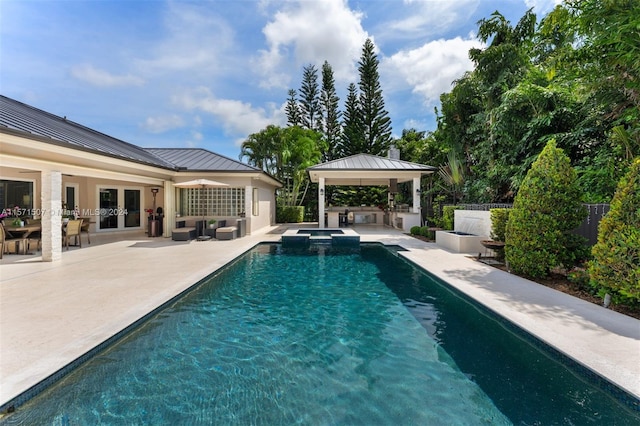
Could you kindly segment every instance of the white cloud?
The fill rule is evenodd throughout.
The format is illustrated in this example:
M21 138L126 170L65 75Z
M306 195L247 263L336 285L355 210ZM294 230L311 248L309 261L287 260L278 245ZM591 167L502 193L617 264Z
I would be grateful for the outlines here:
M141 86L146 82L141 78L129 74L123 75L117 75L109 73L108 71L99 69L89 64L80 64L72 67L70 71L72 76L77 79L99 87L116 87L137 86Z
M528 8L534 8L534 12L538 15L538 18L540 18L545 14L551 11L558 5L562 3L562 0L523 0Z
M453 81L461 77L465 71L473 70L473 64L468 57L469 48L482 47L481 43L474 38L464 39L458 37L448 40L441 39L432 41L417 49L401 51L384 60L383 65L387 73L401 76L407 84L411 87L413 92L423 96L425 105L434 106L439 102L439 97L442 93L451 91Z
M262 29L268 45L268 50L261 50L257 62L260 72L264 75L262 87L270 87L287 88L292 73L291 66L299 68L310 63L320 66L326 60L332 65L336 82L351 81L355 73L355 64L361 53L362 45L368 36L361 23L362 13L349 9L346 0L306 1L297 0L278 4L283 8L276 12L272 20Z
M173 113L173 115L153 117L148 117L145 122L140 126L151 133L158 134L172 129L179 128L184 126L184 120L179 116Z
M411 38L418 37L423 38L427 36L444 32L455 23L463 22L469 19L476 10L479 4L479 0L461 0L453 1L431 0L404 0L406 8L400 10L406 10L406 17L385 22L380 27L378 33L384 38Z
M227 134L234 135L241 135L244 139L247 135L260 131L269 124L284 125L286 120L281 108L276 108L272 103L268 109L254 107L249 103L237 100L217 98L208 88L200 88L191 92L178 95L173 97L172 101L177 105L187 110L195 110L210 114L215 120L221 124Z

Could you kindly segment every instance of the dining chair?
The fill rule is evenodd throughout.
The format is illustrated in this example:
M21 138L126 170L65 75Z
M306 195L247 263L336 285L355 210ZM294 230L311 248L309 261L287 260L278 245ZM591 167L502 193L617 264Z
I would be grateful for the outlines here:
M83 222L81 228L81 234L86 233L88 241L88 244L90 244L90 227L91 223L89 217L82 217L78 218L83 220Z
M31 251L31 244L35 242L36 248L38 251L41 249L42 235L41 229L37 231L34 231L28 234L27 239L27 245L26 249ZM41 226L41 219L35 219L27 218L25 221L27 225L31 226L32 225L37 225Z
M2 223L0 223L0 259L2 259L4 253L10 253L9 247L13 247L13 252L17 253L19 249L19 245L22 239L18 237L13 237L7 234Z
M83 220L79 219L77 220L69 220L64 230L64 244L68 251L69 245L69 239L74 236L74 243L80 247L82 247L81 243L81 239L80 237Z

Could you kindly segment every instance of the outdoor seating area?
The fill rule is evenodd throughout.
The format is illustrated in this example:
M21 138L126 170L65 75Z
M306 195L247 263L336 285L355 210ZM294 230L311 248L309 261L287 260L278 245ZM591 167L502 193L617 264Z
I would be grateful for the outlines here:
M9 222L0 222L0 244L3 248L0 251L0 260L4 254L17 254L21 255L34 254L42 249L42 227L40 219L26 218L19 223ZM61 242L63 247L67 250L72 246L82 247L82 236L86 233L88 245L91 243L90 236L90 226L93 222L88 218L77 218L79 219L64 221L62 224L62 237Z
M26 223L22 222L19 224L0 224L2 231L1 229L0 241L2 245L2 253L0 253L0 258L5 254L27 254L29 248L29 244L33 241L37 246L40 239L41 227L40 223Z
M176 225L171 234L173 241L208 240L208 239L225 240L231 240L246 236L246 218L215 220L208 220L204 218L197 219L182 219L176 221Z

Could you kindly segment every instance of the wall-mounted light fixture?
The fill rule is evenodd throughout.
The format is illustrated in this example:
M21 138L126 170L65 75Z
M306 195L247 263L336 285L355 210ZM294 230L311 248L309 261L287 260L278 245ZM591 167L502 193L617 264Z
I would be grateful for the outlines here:
M321 196L324 196L324 192L325 194L324 188L320 188L319 193Z
M419 196L421 194L421 190L422 189L418 188L417 187L416 192Z

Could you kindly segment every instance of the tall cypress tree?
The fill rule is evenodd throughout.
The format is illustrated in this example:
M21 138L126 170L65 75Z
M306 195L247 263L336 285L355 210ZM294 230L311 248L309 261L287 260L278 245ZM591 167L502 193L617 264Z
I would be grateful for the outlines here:
M301 126L308 129L315 130L319 129L318 120L320 116L319 94L318 75L317 70L315 66L311 64L303 68L303 77L301 87L299 91L300 95L301 113Z
M322 67L322 90L320 96L320 103L322 118L321 123L322 129L321 129L327 143L327 150L323 154L323 161L330 161L337 158L337 147L341 132L340 122L339 121L341 114L339 110L339 98L336 93L334 76L332 68L326 60Z
M361 58L359 64L360 84L359 82L360 96L359 102L364 133L365 150L361 151L367 153L375 155L381 155L385 154L391 143L391 121L385 109L381 86L379 80L378 65L379 61L374 51L374 43L368 38L364 44Z
M351 83L348 87L348 92L345 104L345 109L342 122L342 130L337 149L337 156L338 158L365 152L364 139L364 132L357 88L355 84Z
M300 106L298 103L296 96L296 92L294 89L290 89L288 92L289 97L285 108L287 117L287 124L290 126L301 126L301 115Z

